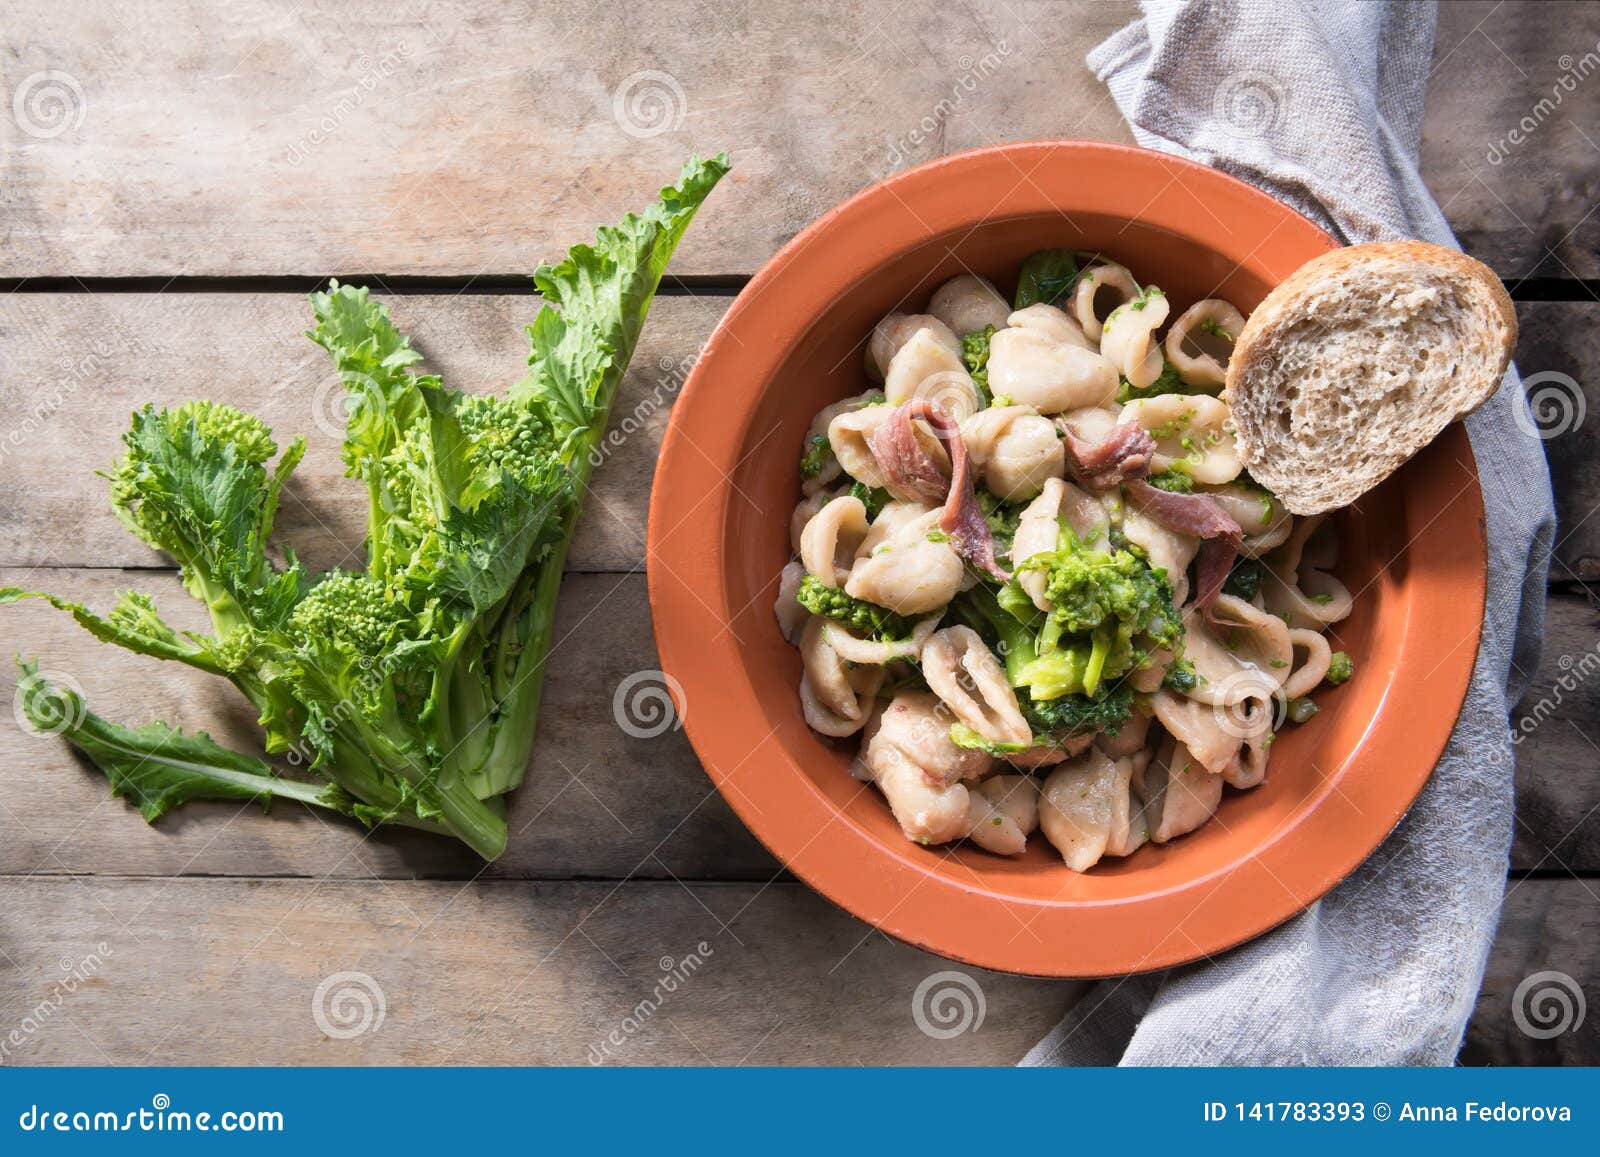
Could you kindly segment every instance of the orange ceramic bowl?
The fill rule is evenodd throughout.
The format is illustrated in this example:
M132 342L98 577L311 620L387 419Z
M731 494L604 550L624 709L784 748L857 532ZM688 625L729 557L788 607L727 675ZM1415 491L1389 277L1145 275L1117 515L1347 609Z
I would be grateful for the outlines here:
M1165 968L1216 953L1269 929L1318 899L1367 857L1403 815L1436 764L1462 702L1477 648L1485 594L1486 544L1476 469L1464 430L1456 424L1386 484L1338 517L1341 579L1357 594L1354 614L1335 631L1357 670L1350 683L1320 695L1321 715L1279 733L1268 783L1250 792L1227 792L1215 819L1194 834L1073 874L1039 835L1022 858L1006 859L966 846L925 848L905 840L880 795L848 774L855 741L832 742L807 729L797 697L801 661L781 636L772 611L779 571L789 556L788 518L799 497L797 467L808 422L821 406L865 388L861 356L872 325L890 310L919 310L937 284L962 271L982 273L1010 292L1020 260L1034 249L1066 246L1102 252L1165 289L1177 311L1198 299L1219 295L1248 312L1287 274L1336 243L1316 226L1261 192L1212 170L1156 152L1089 142L1035 142L964 152L894 176L830 211L783 248L752 281L717 326L675 406L656 474L649 524L649 591L663 669L682 685L684 725L711 779L746 824L794 873L852 914L911 944L979 966L1035 975L1097 977Z

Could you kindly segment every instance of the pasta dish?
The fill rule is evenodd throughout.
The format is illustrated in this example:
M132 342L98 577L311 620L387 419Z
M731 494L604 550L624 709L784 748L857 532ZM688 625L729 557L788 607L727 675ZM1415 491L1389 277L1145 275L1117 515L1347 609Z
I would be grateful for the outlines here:
M793 558L782 572L776 608L780 628L801 654L800 708L811 729L834 739L858 738L854 774L877 785L907 838L928 846L966 839L994 854L1018 855L1039 829L1073 871L1193 832L1215 813L1226 787L1249 790L1265 781L1275 733L1316 713L1312 692L1350 677L1350 661L1324 634L1352 611L1352 595L1333 573L1338 545L1325 516L1294 517L1243 469L1222 390L1230 351L1245 318L1225 300L1204 299L1175 316L1163 292L1107 259L1048 249L1024 261L1010 302L985 278L960 275L936 290L923 313L885 316L866 340L865 371L876 387L823 408L808 428L800 466L802 497L790 523Z

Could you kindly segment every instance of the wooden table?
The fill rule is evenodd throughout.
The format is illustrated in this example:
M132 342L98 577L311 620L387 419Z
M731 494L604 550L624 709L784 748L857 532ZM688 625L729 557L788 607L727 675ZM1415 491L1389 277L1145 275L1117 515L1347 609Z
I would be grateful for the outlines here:
M148 828L60 743L0 727L0 1062L585 1063L599 1051L614 1063L1012 1063L1076 997L1075 986L976 972L987 1010L981 1030L934 1040L912 1020L913 990L946 964L853 921L786 875L711 790L681 732L634 740L613 723L611 694L627 675L655 667L643 578L646 503L657 444L683 370L744 279L798 228L853 191L903 165L990 141L1063 135L1131 139L1083 55L1131 14L1131 4L970 3L658 3L636 21L582 5L177 4L148 0L82 5L21 0L4 27L0 279L0 584L42 587L104 607L116 588L150 591L174 620L196 619L171 567L114 523L101 478L132 406L204 395L230 400L312 441L281 522L313 566L359 558L365 499L341 475L323 353L305 340L306 291L331 274L375 287L448 382L500 389L519 374L532 312L525 272L648 197L691 150L731 149L736 167L681 249L623 388L619 413L642 405L642 427L601 471L571 561L534 767L512 810L510 851L486 870L458 845L289 814L207 805ZM1600 79L1589 77L1542 115L1534 107L1600 43L1600 7L1470 2L1442 10L1424 147L1426 175L1466 247L1501 272L1520 304L1523 373L1566 373L1599 405ZM1600 1060L1600 1014L1578 1032L1535 1041L1512 1024L1510 992L1530 972L1560 969L1600 995L1600 821L1594 820L1600 694L1592 590L1600 570L1595 418L1548 442L1563 521L1551 581L1547 652L1526 706L1545 700L1519 756L1519 813L1505 916L1463 1059L1490 1063ZM5 642L77 681L102 714L134 723L153 716L247 745L253 730L242 701L204 677L93 643L54 612L28 605L3 612ZM312 1013L316 990L366 984L369 977L383 1008L357 1036ZM694 959L693 977L652 1005L658 979ZM1502 143L1524 116L1540 118L1521 143Z

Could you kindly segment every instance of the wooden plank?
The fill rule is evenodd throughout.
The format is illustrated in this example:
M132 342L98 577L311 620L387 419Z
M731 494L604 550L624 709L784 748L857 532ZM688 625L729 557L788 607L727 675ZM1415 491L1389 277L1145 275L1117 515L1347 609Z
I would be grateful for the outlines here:
M680 275L750 273L801 227L853 192L907 165L980 144L1055 136L1132 140L1104 87L1083 66L1084 53L1135 14L1130 2L1065 6L1034 0L979 0L959 13L924 0L887 9L846 0L803 6L766 2L735 14L682 0L657 5L649 22L596 21L556 7L517 4L486 13L459 0L438 0L406 13L347 5L305 11L286 0L254 6L246 16L200 4L57 5L33 0L12 15L6 62L11 92L25 88L24 117L0 118L0 147L8 154L0 276L367 272L466 275L521 273L641 202L693 151L732 150L736 174L689 236L674 268ZM1473 2L1442 6L1425 132L1424 173L1468 247L1507 276L1596 276L1600 219L1586 217L1600 187L1593 155L1600 88L1579 80L1558 108L1538 109L1600 39L1600 12L1583 4ZM1520 145L1507 142L1525 116L1538 122Z
M105 481L96 474L116 461L130 411L145 404L170 405L199 395L222 399L264 418L284 444L295 433L306 434L309 449L286 492L278 522L284 538L313 569L360 565L367 501L360 483L345 478L340 455L344 391L325 352L303 336L313 318L303 297L281 294L73 295L13 294L0 300L0 564L25 567L162 565L163 559L125 531L110 510ZM731 299L703 295L662 297L655 305L616 403L606 460L596 474L568 565L575 570L630 570L643 564L649 485L668 413L696 354ZM474 392L505 389L527 368L526 326L539 309L537 298L509 296L405 297L389 299L393 316L450 386Z
M539 736L530 773L511 803L509 850L487 875L544 878L668 877L770 880L779 868L710 786L681 730L632 737L619 727L612 702L624 678L657 669L642 576L574 575L563 588ZM361 877L472 876L486 868L457 842L399 829L370 834L354 823L288 804L264 816L257 808L218 804L191 805L149 828L129 805L110 797L103 776L74 756L60 739L30 735L8 720L0 729L0 873L168 874ZM187 730L204 729L230 747L258 751L259 734L244 698L218 679L97 643L61 613L36 603L5 608L5 637L59 679L76 681L94 711L130 725L156 717ZM149 591L179 629L204 629L204 615L170 572L57 571L44 575L60 593L105 609L119 587ZM8 661L0 672L0 702L14 703L15 672ZM0 570L0 586L41 577Z
M168 881L11 879L0 883L0 1043L6 1063L45 1064L1013 1064L1069 1006L1080 987L968 969L890 940L797 885L559 884L172 880ZM929 977L954 972L933 982L971 1001L970 1030L939 1039L919 1029L912 998ZM361 1033L360 995L372 1010ZM93 973L64 992L65 979Z
M1574 302L1518 304L1520 335L1517 363L1535 406L1549 464L1557 511L1557 539L1550 575L1553 582L1600 581L1600 473L1594 466L1600 459L1600 301L1589 300Z
M1596 815L1595 774L1600 765L1600 613L1588 597L1578 593L1553 592L1547 606L1545 646L1539 671L1512 718L1513 736L1517 746L1517 822L1511 862L1521 870L1600 872L1600 819Z
M1465 248L1507 278L1592 278L1600 274L1600 219L1591 213L1600 191L1600 87L1593 83L1600 61L1600 8L1573 0L1557 3L1460 0L1440 5L1421 154L1423 175Z
M1054 1023L1081 991L1075 984L1008 977L952 964L875 934L798 885L537 883L365 883L360 881L33 879L0 879L0 1043L8 1063L585 1064L618 1031L604 1063L1011 1064ZM1600 1062L1600 1028L1591 1010L1582 1027L1542 1041L1525 1035L1512 1017L1511 996L1527 976L1558 970L1592 994L1600 983L1600 911L1589 883L1530 879L1512 888L1461 1059L1469 1064ZM929 975L964 972L984 995L984 1020L976 1029L937 1041L916 1028L911 998ZM383 993L383 1021L347 1040L322 1031L311 1014L318 985L340 972L362 972ZM667 961L684 980L670 993L655 992ZM359 1026L358 1003L351 999L349 1029ZM72 973L93 975L65 990Z
M1460 1059L1467 1065L1594 1065L1600 1062L1600 1010L1593 1006L1600 989L1600 902L1594 879L1513 881L1507 892L1498 934ZM1587 994L1583 999L1588 1006L1580 1024L1577 1019L1575 990ZM1562 1012L1562 993L1572 1014Z
M398 11L343 4L317 9L277 0L227 15L206 5L139 0L110 9L31 2L8 20L7 90L47 70L73 78L54 84L64 103L57 121L46 104L24 118L0 117L0 147L8 156L0 276L382 272L387 274L523 273L645 201L694 152L732 151L736 172L689 235L673 270L680 274L750 273L800 228L847 195L907 164L996 141L1063 135L1130 141L1107 91L1083 66L1084 53L1132 15L1129 1L1069 9L1037 0L980 0L959 13L922 1L889 9L842 0L808 6L768 2L735 11L679 0L653 5L650 20L598 20L579 10L520 3L490 10L453 0Z

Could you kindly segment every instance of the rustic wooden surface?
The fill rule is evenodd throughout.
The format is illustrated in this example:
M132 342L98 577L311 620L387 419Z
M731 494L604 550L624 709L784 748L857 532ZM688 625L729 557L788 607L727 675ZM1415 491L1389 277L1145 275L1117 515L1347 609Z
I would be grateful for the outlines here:
M790 880L711 789L680 732L634 740L614 724L610 694L627 675L656 666L645 600L643 526L656 450L682 375L741 279L818 212L895 168L976 144L1053 135L1132 139L1081 59L1133 6L1008 3L797 6L664 3L635 28L545 5L480 12L442 0L403 14L344 4L231 7L153 3L24 5L0 35L7 112L0 116L0 276L20 290L0 299L0 584L42 587L102 606L122 587L150 591L179 626L199 622L167 563L132 540L109 514L101 478L132 406L205 394L234 400L311 443L281 516L288 537L317 567L360 550L360 489L340 478L337 400L297 289L328 273L364 274L376 289L422 274L431 292L392 299L397 318L454 386L498 389L520 373L533 297L490 293L638 201L692 150L733 149L737 167L673 264L685 290L659 300L618 404L638 426L601 470L570 565L534 770L513 804L509 853L487 870L462 848L411 833L369 835L291 806L274 813L205 804L149 829L61 744L0 724L0 1062L586 1063L614 1032L608 1063L1012 1063L1076 996L1077 987L964 970L985 1000L982 1028L942 1041L919 1031L911 1006L918 985L950 965L871 931ZM1600 404L1600 217L1591 215L1600 179L1600 88L1583 81L1517 145L1504 137L1600 40L1600 7L1477 2L1442 8L1424 145L1425 173L1468 250L1494 265L1519 297L1522 366L1574 414L1547 443L1561 511L1544 660L1519 711L1518 822L1503 924L1462 1060L1471 1064L1600 1061L1600 1019L1547 1041L1526 1034L1512 1011L1525 978L1555 969L1600 992L1600 832L1593 817L1600 752L1599 614L1588 584L1600 575L1600 488L1592 413ZM5 610L5 642L80 685L99 711L132 722L155 716L244 744L253 724L233 693L186 671L96 645L59 614L34 604ZM60 132L11 108L16 85L43 71L69 76ZM351 1037L326 1015L362 1007L343 979L316 1006L318 985L340 973L362 973L384 1015ZM657 982L693 956L694 974L649 1008ZM666 101L627 113L628 91Z

